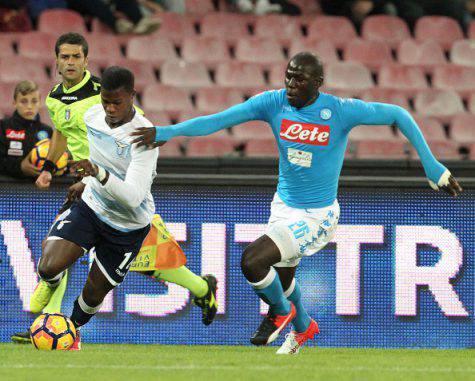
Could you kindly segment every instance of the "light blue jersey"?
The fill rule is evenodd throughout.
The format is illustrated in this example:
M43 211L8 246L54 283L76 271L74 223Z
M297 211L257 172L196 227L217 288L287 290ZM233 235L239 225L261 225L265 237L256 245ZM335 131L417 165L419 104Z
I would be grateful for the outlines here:
M95 178L90 177L86 179L87 184L81 198L95 213L99 219L113 228L125 232L140 229L150 224L154 214L155 208L153 198L151 194L151 186L156 173L155 169L158 155L158 149L148 150L143 147L139 148L131 143L130 133L140 126L151 126L151 122L137 113L131 121L113 129L109 127L105 121L105 113L101 103L91 107L85 114L84 119L87 129L89 143L90 161L108 171L110 176L104 186Z
M429 180L437 184L446 168L434 158L419 128L409 113L399 106L381 103L369 103L354 99L344 99L321 92L316 101L310 105L299 109L292 107L286 99L286 89L262 92L241 104L232 107L222 112L189 120L172 126L157 127L156 141L165 141L175 136L190 136L207 135L219 130L252 120L260 120L268 122L276 139L279 151L279 178L277 193L286 205L296 208L319 208L331 205L336 200L340 172L342 167L349 134L353 127L360 125L396 125L409 140L417 150Z

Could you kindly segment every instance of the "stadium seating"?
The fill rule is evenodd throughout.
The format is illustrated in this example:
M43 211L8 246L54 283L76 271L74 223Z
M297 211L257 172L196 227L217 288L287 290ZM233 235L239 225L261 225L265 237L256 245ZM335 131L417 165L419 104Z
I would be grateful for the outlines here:
M165 12L160 14L161 24L159 30L153 35L155 36L164 37L169 39L175 43L179 44L184 38L193 37L197 35L195 27L196 20L196 16L190 15L183 15L177 16L176 13Z
M362 25L362 37L367 40L384 42L393 48L395 48L404 40L411 38L410 32L408 27L404 20L394 16L384 15L373 15L364 19Z
M348 42L343 51L343 58L347 61L355 61L361 63L370 69L375 70L386 64L392 64L393 60L389 46L385 42L379 41L370 41L359 39L355 39Z
M378 102L394 104L398 105L408 110L410 109L410 105L408 101L408 97L402 92L396 90L386 89L379 88L375 88L366 90L361 93L361 99L365 101L372 102Z
M315 39L328 40L334 43L336 47L340 49L344 47L347 42L357 38L356 30L352 23L347 18L338 16L317 16L308 24L308 34L309 38Z
M159 148L159 158L168 157L178 157L183 156L182 151L181 144L179 141L172 139L165 144Z
M115 36L111 35L102 35L92 34L88 37L89 51L91 56L102 61L118 60L124 57L121 52L121 47L118 40Z
M455 65L446 65L434 69L432 84L435 88L442 89L453 89L463 96L466 96L475 91L475 67L467 67Z
M297 39L291 42L289 52L289 56L291 57L300 52L304 51L308 51L312 52L318 56L324 64L329 63L340 61L339 60L336 49L333 43L327 40L313 39Z
M231 62L222 63L217 66L215 77L216 77L216 83L224 87L232 87L244 89L262 87L265 85L263 75L260 69L255 64L243 63L235 61Z
M258 138L249 140L246 144L244 151L244 155L248 157L271 157L278 158L279 154L278 148L276 143L275 138L263 138L257 139Z
M475 20L472 20L469 25L468 32L468 38L471 39L475 39Z
M448 139L443 126L441 122L437 119L432 117L416 116L415 120L422 132L425 138L428 142L437 141L445 141ZM398 133L401 137L403 135L398 129Z
M234 147L233 143L230 139L214 137L197 137L190 140L187 144L186 152L186 156L191 157L218 157L228 155L232 155L234 152Z
M4 34L0 34L0 50L2 53L2 57L5 56L11 56L15 55L15 53L13 49L13 41L11 37L12 36L6 35L8 36L4 36Z
M187 12L195 14L206 14L215 10L213 4L211 0L186 0L186 8Z
M142 98L142 104L144 108L153 111L167 111L176 115L183 111L193 110L193 105L187 91L183 89L156 84L145 87Z
M260 121L251 121L233 127L233 137L236 141L241 142L247 142L256 139L275 139L270 126L266 122Z
M27 79L41 83L49 83L50 81L46 73L44 66L33 59L16 56L11 56L3 57L0 58L0 82L6 82L15 83Z
M151 63L160 64L168 60L178 59L177 54L171 41L167 38L151 36L145 37L135 37L130 39L127 45L127 57L131 59L135 59L139 61L143 61Z
M25 33L19 36L18 41L18 52L21 56L30 58L38 60L43 63L50 62L50 63L54 62L55 54L55 44L57 37L50 34L45 33L41 32L28 32L30 33Z
M448 50L454 41L464 38L462 29L461 28L457 21L451 18L443 16L424 16L417 20L415 28L415 38L419 41L433 40L439 42L444 49Z
M436 66L447 64L447 60L441 47L438 42L431 40L420 42L413 40L404 40L399 44L397 51L398 61L402 64L410 66L420 67L425 71L431 71Z
M196 96L196 106L198 110L204 113L212 113L223 110L234 105L243 102L243 97L240 91L232 89L214 88L202 88L197 91Z
M473 40L461 40L455 41L451 48L450 55L451 61L455 64L469 66L475 66L475 39Z
M474 92L470 94L469 94L467 98L468 98L468 102L467 103L469 112L470 112L473 114L475 114L475 92Z
M173 86L182 87L190 89L211 86L212 84L211 80L205 65L200 62L189 63L185 61L181 60L179 61L166 61L161 67L161 82L166 85Z
M451 139L457 142L462 143L465 145L475 143L475 115L471 114L460 114L455 116L452 122L450 130Z
M231 60L230 52L225 41L221 39L213 37L187 37L183 39L181 52L183 59L189 62L201 62L205 64L209 67L214 67L219 63L229 61Z
M71 10L63 9L48 9L41 13L38 19L38 30L56 36L60 33L64 32L77 32L85 35L87 32L83 17L78 13Z
M432 116L444 123L449 123L453 117L457 114L465 112L462 100L456 91L450 90L445 90L430 89L417 93L414 104L415 104L415 109L418 114L422 116Z
M402 141L394 140L363 140L356 143L356 158L363 159L380 159L384 160L401 159L407 158L406 147L406 143Z
M275 64L270 68L269 73L269 86L267 87L274 88L284 88L285 73L287 65L287 63L277 63L279 64Z
M337 63L328 64L325 69L325 88L340 90L348 90L355 94L357 94L364 90L374 87L374 84L369 69L360 63L352 62L341 62Z
M151 121L154 125L165 126L170 125L171 123L170 115L166 112L156 112L152 111L144 110L144 116Z
M354 141L371 140L385 140L383 141L399 140L398 136L394 134L390 126L368 125L361 125L353 128L349 135L350 140Z
M420 68L397 65L391 65L382 67L379 73L379 84L380 88L398 90L408 95L413 95L414 92L427 89L428 85L423 72Z
M431 151L438 159L445 160L459 160L460 156L459 145L452 141L447 140L445 141L431 141L430 146ZM419 157L416 150L411 146L410 150L411 152L411 158L415 159L419 159Z
M302 30L299 18L282 15L272 14L257 18L255 25L254 34L259 37L278 39L280 43L281 43L287 46L293 41L302 39Z
M232 42L236 42L243 38L249 37L250 36L248 27L251 23L249 16L230 13L210 13L203 16L201 23L201 32L202 36L205 36L219 38Z
M237 43L235 51L236 58L242 62L246 62L263 65L264 66L269 66L274 63L282 62L286 61L282 48L276 40L261 38L245 38L247 39L242 39Z

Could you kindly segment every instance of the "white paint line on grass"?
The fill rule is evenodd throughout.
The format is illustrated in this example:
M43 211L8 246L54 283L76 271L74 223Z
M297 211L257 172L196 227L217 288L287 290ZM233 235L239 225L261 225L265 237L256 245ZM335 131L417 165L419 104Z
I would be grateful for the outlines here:
M0 364L0 369L63 369L67 368L72 369L99 369L122 370L174 370L178 371L183 370L205 370L242 371L242 365L213 365L209 366L203 365L120 365L94 364L85 365L77 364L63 364L59 365L49 364ZM318 367L318 371L329 372L390 372L409 373L413 372L420 373L475 373L475 368L455 368L447 367L443 368L433 367L419 367L415 368L409 367L371 367L365 366L345 367L338 366L334 367ZM292 369L292 367L264 365L246 366L246 370L279 371Z

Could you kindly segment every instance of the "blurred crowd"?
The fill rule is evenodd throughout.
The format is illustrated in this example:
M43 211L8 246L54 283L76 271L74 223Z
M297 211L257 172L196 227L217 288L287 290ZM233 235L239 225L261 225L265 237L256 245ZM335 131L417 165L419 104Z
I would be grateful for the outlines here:
M52 8L68 8L76 11L87 17L96 17L117 34L149 34L156 30L160 25L159 17L154 17L164 11L182 13L187 12L185 0L0 0L0 31L27 31L34 28L39 15L44 10ZM323 14L345 16L352 20L356 27L360 26L366 16L378 14L386 14L396 16L404 19L412 29L418 19L425 15L442 15L455 18L465 30L475 14L475 0L315 0L315 5ZM233 10L237 12L261 15L272 13L280 13L290 15L306 14L304 7L288 0L231 0L221 1L213 1L216 10L222 10L225 6L227 10Z

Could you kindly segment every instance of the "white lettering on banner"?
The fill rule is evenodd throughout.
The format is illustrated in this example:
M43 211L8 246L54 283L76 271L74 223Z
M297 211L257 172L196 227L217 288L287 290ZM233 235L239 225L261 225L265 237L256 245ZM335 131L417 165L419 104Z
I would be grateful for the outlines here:
M235 234L234 241L241 243L247 243L252 242L256 240L260 237L266 233L267 224L235 224ZM268 311L268 305L264 301L260 300L260 315L266 315Z
M218 307L217 314L224 314L226 310L226 235L226 224L222 223L203 223L201 240L202 248L201 253L202 261L201 266L202 274L212 274L218 279L218 286L217 295Z
M396 315L405 316L417 316L417 287L421 285L427 285L441 309L446 316L470 316L467 312L450 282L458 273L463 263L463 250L457 236L448 230L438 226L396 226L394 239L395 249L396 276L395 283L396 287L395 308ZM428 244L440 251L440 260L433 266L417 266L417 244Z
M125 301L125 309L126 313L137 314L143 316L149 316L160 317L175 313L183 309L189 301L189 291L182 287L172 283L168 283L168 294L127 294ZM186 241L187 232L186 223L166 223L167 228L177 241Z
M38 278L36 274L34 260L33 262L31 252L28 246L28 242L22 222L18 220L5 220L0 222L0 231L4 238L4 242L7 249L7 253L13 272L19 292L24 311L30 311L30 299L38 282Z
M332 241L336 243L336 313L339 315L360 315L360 272L361 274L360 248L361 244L368 243L373 243L380 244L384 243L384 226L359 225L338 225L336 234Z

